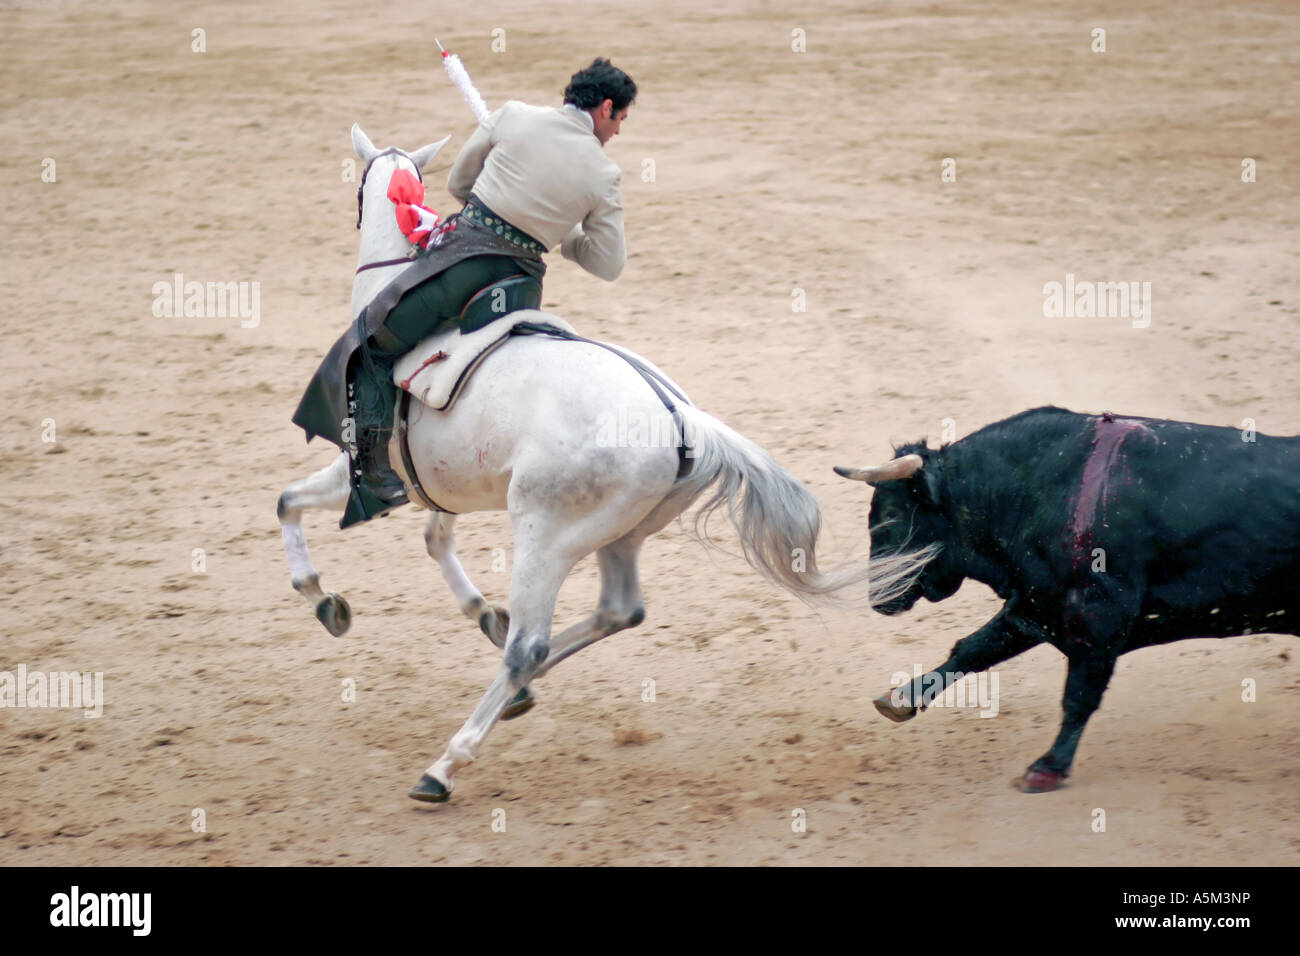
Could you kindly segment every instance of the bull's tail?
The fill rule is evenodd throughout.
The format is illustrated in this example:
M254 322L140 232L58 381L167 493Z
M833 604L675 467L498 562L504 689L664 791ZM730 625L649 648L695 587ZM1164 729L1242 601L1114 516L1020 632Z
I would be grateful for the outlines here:
M769 579L811 604L860 607L901 594L932 555L899 555L869 567L866 559L851 560L828 571L818 569L815 552L821 523L820 505L806 487L779 465L768 452L708 414L685 404L680 405L686 440L693 454L691 471L680 480L690 503L704 495L691 531L707 545L707 521L713 513L725 507L727 516L738 533L746 560Z

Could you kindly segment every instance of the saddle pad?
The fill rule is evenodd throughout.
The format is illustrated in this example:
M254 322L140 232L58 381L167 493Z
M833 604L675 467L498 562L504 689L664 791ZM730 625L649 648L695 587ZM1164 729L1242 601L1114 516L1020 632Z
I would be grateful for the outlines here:
M396 363L393 374L394 383L427 406L439 411L447 411L463 389L465 383L484 358L506 341L512 328L521 322L551 325L571 333L575 331L568 322L558 317L535 310L517 310L509 313L470 333L455 329L433 335L422 340Z

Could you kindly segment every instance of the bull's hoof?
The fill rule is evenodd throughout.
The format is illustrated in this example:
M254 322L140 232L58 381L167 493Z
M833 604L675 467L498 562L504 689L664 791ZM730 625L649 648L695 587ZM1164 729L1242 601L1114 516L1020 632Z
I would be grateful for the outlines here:
M873 702L877 710L884 716L892 721L900 723L912 719L918 712L916 707L906 707L896 706L892 699L893 695L891 691L877 698Z
M1042 793L1054 791L1061 786L1066 774L1053 771L1030 768L1023 776L1013 780L1012 785L1022 793Z
M316 605L315 612L316 617L333 636L341 636L347 632L351 623L351 611L348 602L339 594L332 592Z
M510 720L523 715L535 706L536 700L529 686L524 686L507 705L501 714L501 720Z
M450 796L450 791L440 782L427 773L422 775L419 782L407 793L410 798L423 802L438 803L446 802Z
M509 629L509 612L504 608L495 606L483 612L479 618L479 624L482 631L497 648L504 649Z

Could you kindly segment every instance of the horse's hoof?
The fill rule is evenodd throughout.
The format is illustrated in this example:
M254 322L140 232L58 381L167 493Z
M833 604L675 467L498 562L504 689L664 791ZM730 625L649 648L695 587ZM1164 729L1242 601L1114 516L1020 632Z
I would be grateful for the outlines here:
M917 707L904 707L896 706L892 699L893 691L876 698L873 702L877 710L884 716L892 721L900 723L911 719L917 715Z
M523 715L535 706L536 700L529 686L524 686L510 702L502 712L500 720L510 720Z
M1013 787L1023 793L1042 793L1054 791L1061 786L1066 774L1056 772L1031 768L1021 777L1012 780Z
M407 793L410 798L423 802L438 803L446 802L450 796L450 791L440 782L427 773L422 775L419 782Z
M340 636L346 633L350 627L351 621L351 611L348 602L339 594L332 592L315 607L315 614L318 619L333 636Z
M509 629L509 612L504 608L495 606L483 612L479 618L479 624L482 631L497 648L504 649Z

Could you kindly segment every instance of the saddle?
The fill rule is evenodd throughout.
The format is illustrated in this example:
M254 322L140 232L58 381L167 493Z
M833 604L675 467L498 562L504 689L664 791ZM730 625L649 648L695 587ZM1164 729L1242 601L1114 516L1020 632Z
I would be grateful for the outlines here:
M393 371L393 380L400 393L399 397L404 407L412 394L421 402L437 411L450 411L470 377L486 357L506 342L518 323L538 324L576 335L572 326L564 319L532 309L522 309L505 314L480 312L470 324L429 336L396 362Z
M427 337L395 364L392 378L399 391L395 420L399 440L402 476L416 501L426 509L454 514L436 503L421 486L409 451L408 418L412 396L435 411L450 411L471 376L488 356L515 335L539 334L601 346L624 359L644 378L678 424L679 478L689 472L693 456L674 399L689 405L690 401L663 373L616 346L580 337L566 320L528 307L504 314L475 305L499 287L500 283L477 293L461 316L469 315L460 327Z

